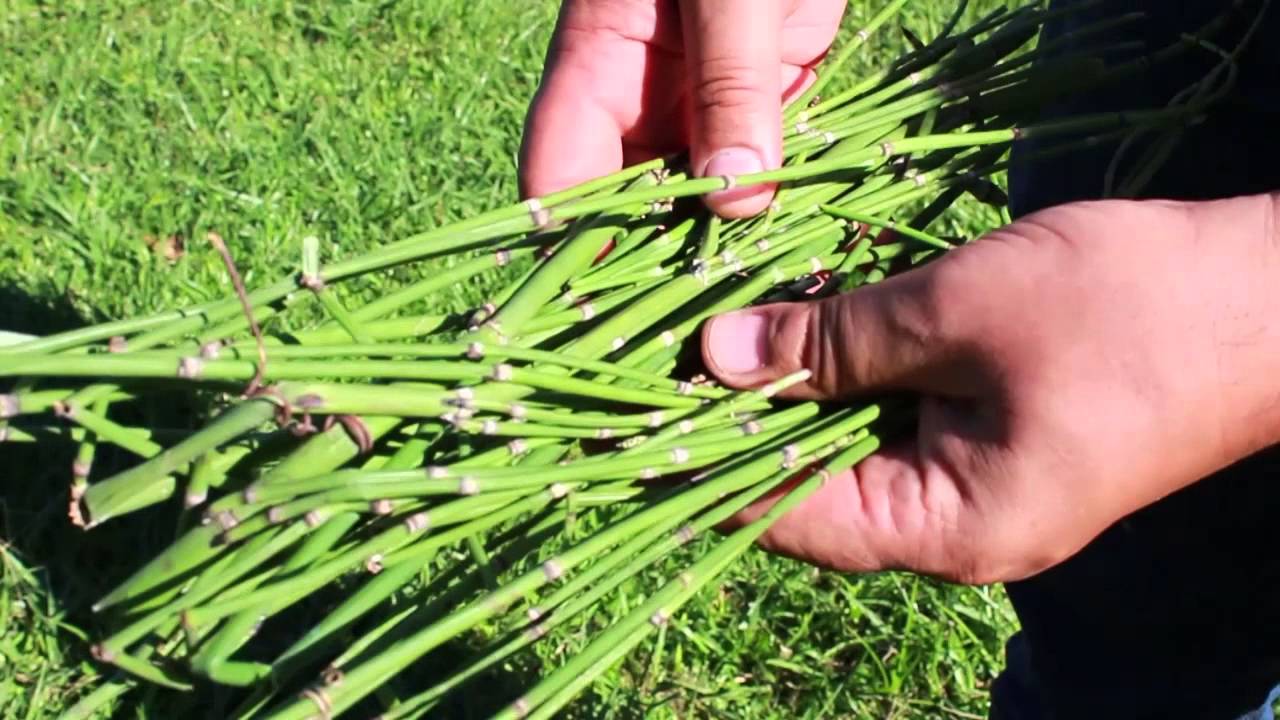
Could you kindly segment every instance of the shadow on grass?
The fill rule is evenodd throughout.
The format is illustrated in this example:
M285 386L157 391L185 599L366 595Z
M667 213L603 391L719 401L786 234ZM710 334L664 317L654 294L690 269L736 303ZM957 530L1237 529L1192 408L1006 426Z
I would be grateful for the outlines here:
M65 298L55 300L36 298L16 288L8 286L0 286L0 330L36 335L46 335L74 328L84 324L85 320L71 305Z
M41 443L0 443L0 458L5 472L0 473L0 538L9 545L45 580L45 589L62 612L64 622L84 632L91 640L100 637L102 622L90 609L93 602L112 586L126 577L151 553L172 540L172 511L162 508L87 532L72 525L68 514L71 465L77 449L62 434L40 434ZM0 287L0 330L36 335L47 335L83 326L87 322L65 298L34 297L12 287ZM130 457L103 446L94 458L94 476L100 478L130 463ZM58 640L69 660L91 662L88 643L65 629ZM167 717L166 702L153 697L147 707L139 708L149 716ZM31 419L46 426L61 422L52 416ZM0 379L0 393L11 389L12 383Z

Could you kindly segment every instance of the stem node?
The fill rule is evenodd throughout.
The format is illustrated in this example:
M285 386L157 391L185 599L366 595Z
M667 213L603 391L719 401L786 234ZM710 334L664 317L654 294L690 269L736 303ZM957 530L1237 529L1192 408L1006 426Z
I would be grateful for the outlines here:
M332 704L323 687L311 687L302 691L301 696L309 700L315 705L319 712L322 720L329 720L332 716Z
M416 533L424 531L430 527L430 516L426 511L414 514L405 520L406 527L410 533Z
M203 373L204 364L201 358L192 356L180 358L176 374L179 378L192 380L200 378Z

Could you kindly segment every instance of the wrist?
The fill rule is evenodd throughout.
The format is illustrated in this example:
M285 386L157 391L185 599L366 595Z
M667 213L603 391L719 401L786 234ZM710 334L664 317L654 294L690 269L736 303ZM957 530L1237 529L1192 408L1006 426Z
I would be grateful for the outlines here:
M1192 273L1201 274L1205 284L1204 305L1209 314L1200 330L1208 351L1206 359L1213 364L1207 375L1206 393L1217 395L1211 402L1217 406L1215 422L1222 457L1219 464L1229 464L1280 442L1280 192L1191 204L1187 212L1191 221Z

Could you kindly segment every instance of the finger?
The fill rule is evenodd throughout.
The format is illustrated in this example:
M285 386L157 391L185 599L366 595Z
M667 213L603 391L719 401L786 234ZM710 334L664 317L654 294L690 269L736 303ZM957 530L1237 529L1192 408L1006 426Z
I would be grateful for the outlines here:
M786 19L781 39L781 54L784 71L782 81L784 107L789 105L810 87L817 78L814 68L821 63L828 53L846 8L846 2L791 2L792 8Z
M817 1L807 0L797 2L793 0L785 4L790 6L782 34L781 45L783 62L799 66L814 67L821 63L828 53L848 6L846 2Z
M521 146L519 176L523 196L542 196L615 171L626 162L662 151L678 137L681 129L661 120L677 115L680 93L656 94L650 86L654 77L668 77L680 73L678 22L672 5L634 0L565 0L548 53L542 81L528 112Z
M783 89L781 102L783 106L788 105L805 92L813 83L816 79L816 73L809 67L784 64L782 68L781 81L780 85Z
M961 512L960 498L951 479L922 470L914 445L903 445L873 454L853 469L832 476L814 493L778 519L761 538L759 545L770 552L839 572L870 572L901 570L940 576L952 575L950 553L945 551L946 526L938 519ZM789 487L771 494L740 513L732 522L745 524L762 516L789 491Z
M776 168L781 163L781 30L785 12L779 0L682 0L680 7L688 64L691 123L690 156L692 166L698 176L735 176ZM707 206L725 218L747 217L763 211L771 201L777 186L761 185L719 191L706 195Z
M988 431L968 408L927 398L920 403L915 436L874 453L850 470L830 475L814 493L776 520L759 542L771 552L842 572L909 571L954 581L969 582L1013 571L998 563L992 539L1006 523L999 502L981 501L986 491L976 490L971 478L981 474L984 487L995 487L1005 468L998 463L985 462L982 453L975 453L974 437ZM790 490L794 480L745 509L728 523L734 526L758 519Z
M533 101L522 140L519 168L520 193L522 197L540 197L619 170L623 162L621 132L614 118L589 95L580 91L575 72L567 71L560 73L552 73Z
M726 385L751 389L804 369L812 373L810 380L784 391L785 397L811 399L840 399L869 391L905 389L945 395L974 393L971 376L963 364L956 317L964 315L948 307L952 300L937 291L936 268L926 267L847 293L816 301L770 304L715 316L702 327L702 352L705 365Z

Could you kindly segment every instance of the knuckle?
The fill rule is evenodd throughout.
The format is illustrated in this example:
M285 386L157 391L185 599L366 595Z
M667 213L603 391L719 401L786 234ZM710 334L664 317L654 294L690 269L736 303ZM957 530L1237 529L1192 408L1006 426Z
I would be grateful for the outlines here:
M952 311L956 287L959 281L954 278L954 274L939 267L940 272L922 273L918 279L914 288L909 288L907 292L894 292L886 295L884 321L889 324L889 334L907 350L917 356L924 356L932 345L949 336L954 325Z
M759 68L752 65L746 58L732 57L713 57L704 59L694 81L692 104L695 111L701 113L736 112L760 108L766 99L766 79Z
M937 263L923 281L918 303L918 314L927 318L931 329L936 334L953 329L952 321L960 304L973 293L972 284L973 273L976 269L968 259L958 254Z
M842 386L858 383L858 369L852 361L865 354L858 351L856 334L851 326L850 315L841 304L825 301L816 304L805 303L801 305L803 334L798 345L802 353L801 362L803 367L814 374L809 384L828 397L838 394Z
M646 41L652 38L657 21L658 5L652 0L574 0L564 5L560 30L592 36L610 36L625 40Z
M971 326L980 314L980 305L987 301L988 292L979 284L981 279L990 276L991 272L976 254L967 252L970 248L960 248L920 270L917 287L906 293L900 293L903 307L895 314L902 326L898 328L906 337L913 337L922 343L949 341L953 343L972 340Z

